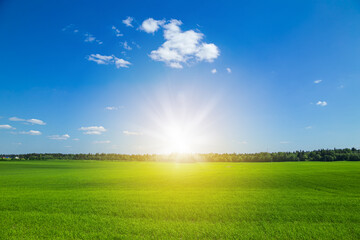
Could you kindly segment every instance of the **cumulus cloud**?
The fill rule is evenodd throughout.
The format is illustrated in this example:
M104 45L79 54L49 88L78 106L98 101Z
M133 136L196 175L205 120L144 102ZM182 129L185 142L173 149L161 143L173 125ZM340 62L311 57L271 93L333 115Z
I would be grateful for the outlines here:
M133 22L133 18L132 17L128 17L122 21L127 27L133 27L132 22Z
M85 33L84 36L85 36L85 40L83 41L88 42L95 42L99 44L103 44L103 42L97 39L96 38L96 37L91 34L87 33Z
M125 131L122 132L126 135L142 135L142 133L140 132L133 132L125 130Z
M43 134L39 131L35 130L31 130L29 131L24 131L20 132L20 134L35 135L39 135Z
M183 31L180 29L181 21L173 19L168 22L163 24L165 42L156 50L151 51L150 58L157 61L165 62L169 67L176 68L183 68L183 65L192 61L202 61L213 62L220 54L218 47L212 43L207 43L203 42L204 35L201 33L193 30Z
M104 141L95 141L92 143L97 144L108 144L112 142L110 140L106 140Z
M212 69L211 72L213 74L217 73L217 70L216 69Z
M115 26L112 26L112 30L113 29L116 36L119 37L123 36L124 35L120 32L119 28L118 30Z
M323 81L321 80L315 80L314 83L317 84L321 83Z
M45 125L47 124L43 121L38 119L24 119L16 117L10 117L9 120L12 121L16 121L25 122L33 124L41 125Z
M71 137L67 134L63 134L65 135L54 135L48 136L49 139L58 140L66 140Z
M82 127L78 130L83 131L84 134L89 135L99 135L106 131L108 131L102 126L92 126L88 127Z
M107 56L99 54L91 54L91 55L87 57L87 60L95 62L98 64L105 64L103 65L113 64L117 67L115 68L128 68L131 63L123 59L117 58L115 55Z
M140 28L142 30L148 33L153 33L157 31L165 22L164 20L154 20L153 18L149 18L144 21L143 22Z
M327 102L325 101L318 101L316 104L316 105L324 107L325 106L327 106Z
M0 129L16 129L14 128L10 125L6 125L8 124L4 125L0 125Z
M233 71L229 68L226 68L227 72L230 73Z

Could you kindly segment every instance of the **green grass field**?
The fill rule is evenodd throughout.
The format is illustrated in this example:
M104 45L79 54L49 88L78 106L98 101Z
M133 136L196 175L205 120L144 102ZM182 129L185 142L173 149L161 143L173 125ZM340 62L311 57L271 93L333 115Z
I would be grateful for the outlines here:
M360 239L360 162L333 162L329 163L309 162L269 163L182 163L69 161L20 161L16 162L0 162L0 239L201 239Z

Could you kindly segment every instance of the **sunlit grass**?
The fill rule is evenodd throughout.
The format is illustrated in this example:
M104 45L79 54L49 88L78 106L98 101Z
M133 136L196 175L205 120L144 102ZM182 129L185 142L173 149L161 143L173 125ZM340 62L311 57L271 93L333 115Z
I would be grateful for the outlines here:
M29 161L27 162L0 162L0 239L48 238L55 239L252 239L360 239L360 166L358 162L310 163L166 163L71 161Z

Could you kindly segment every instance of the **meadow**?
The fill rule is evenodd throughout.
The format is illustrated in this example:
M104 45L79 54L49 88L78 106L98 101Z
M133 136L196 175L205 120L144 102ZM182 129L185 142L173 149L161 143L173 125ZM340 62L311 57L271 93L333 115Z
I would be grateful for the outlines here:
M292 162L270 163L182 163L83 161L51 160L53 161L10 161L0 162L0 239L360 239L360 162Z

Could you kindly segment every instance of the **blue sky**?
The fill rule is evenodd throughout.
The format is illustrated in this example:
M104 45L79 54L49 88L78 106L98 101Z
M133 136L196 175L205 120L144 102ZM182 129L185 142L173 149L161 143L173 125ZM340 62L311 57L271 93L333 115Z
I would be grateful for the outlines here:
M0 153L53 152L73 153L84 152L146 153L191 152L247 152L309 150L323 148L360 147L360 66L360 3L356 1L204 1L182 1L175 4L167 1L10 1L0 1Z

